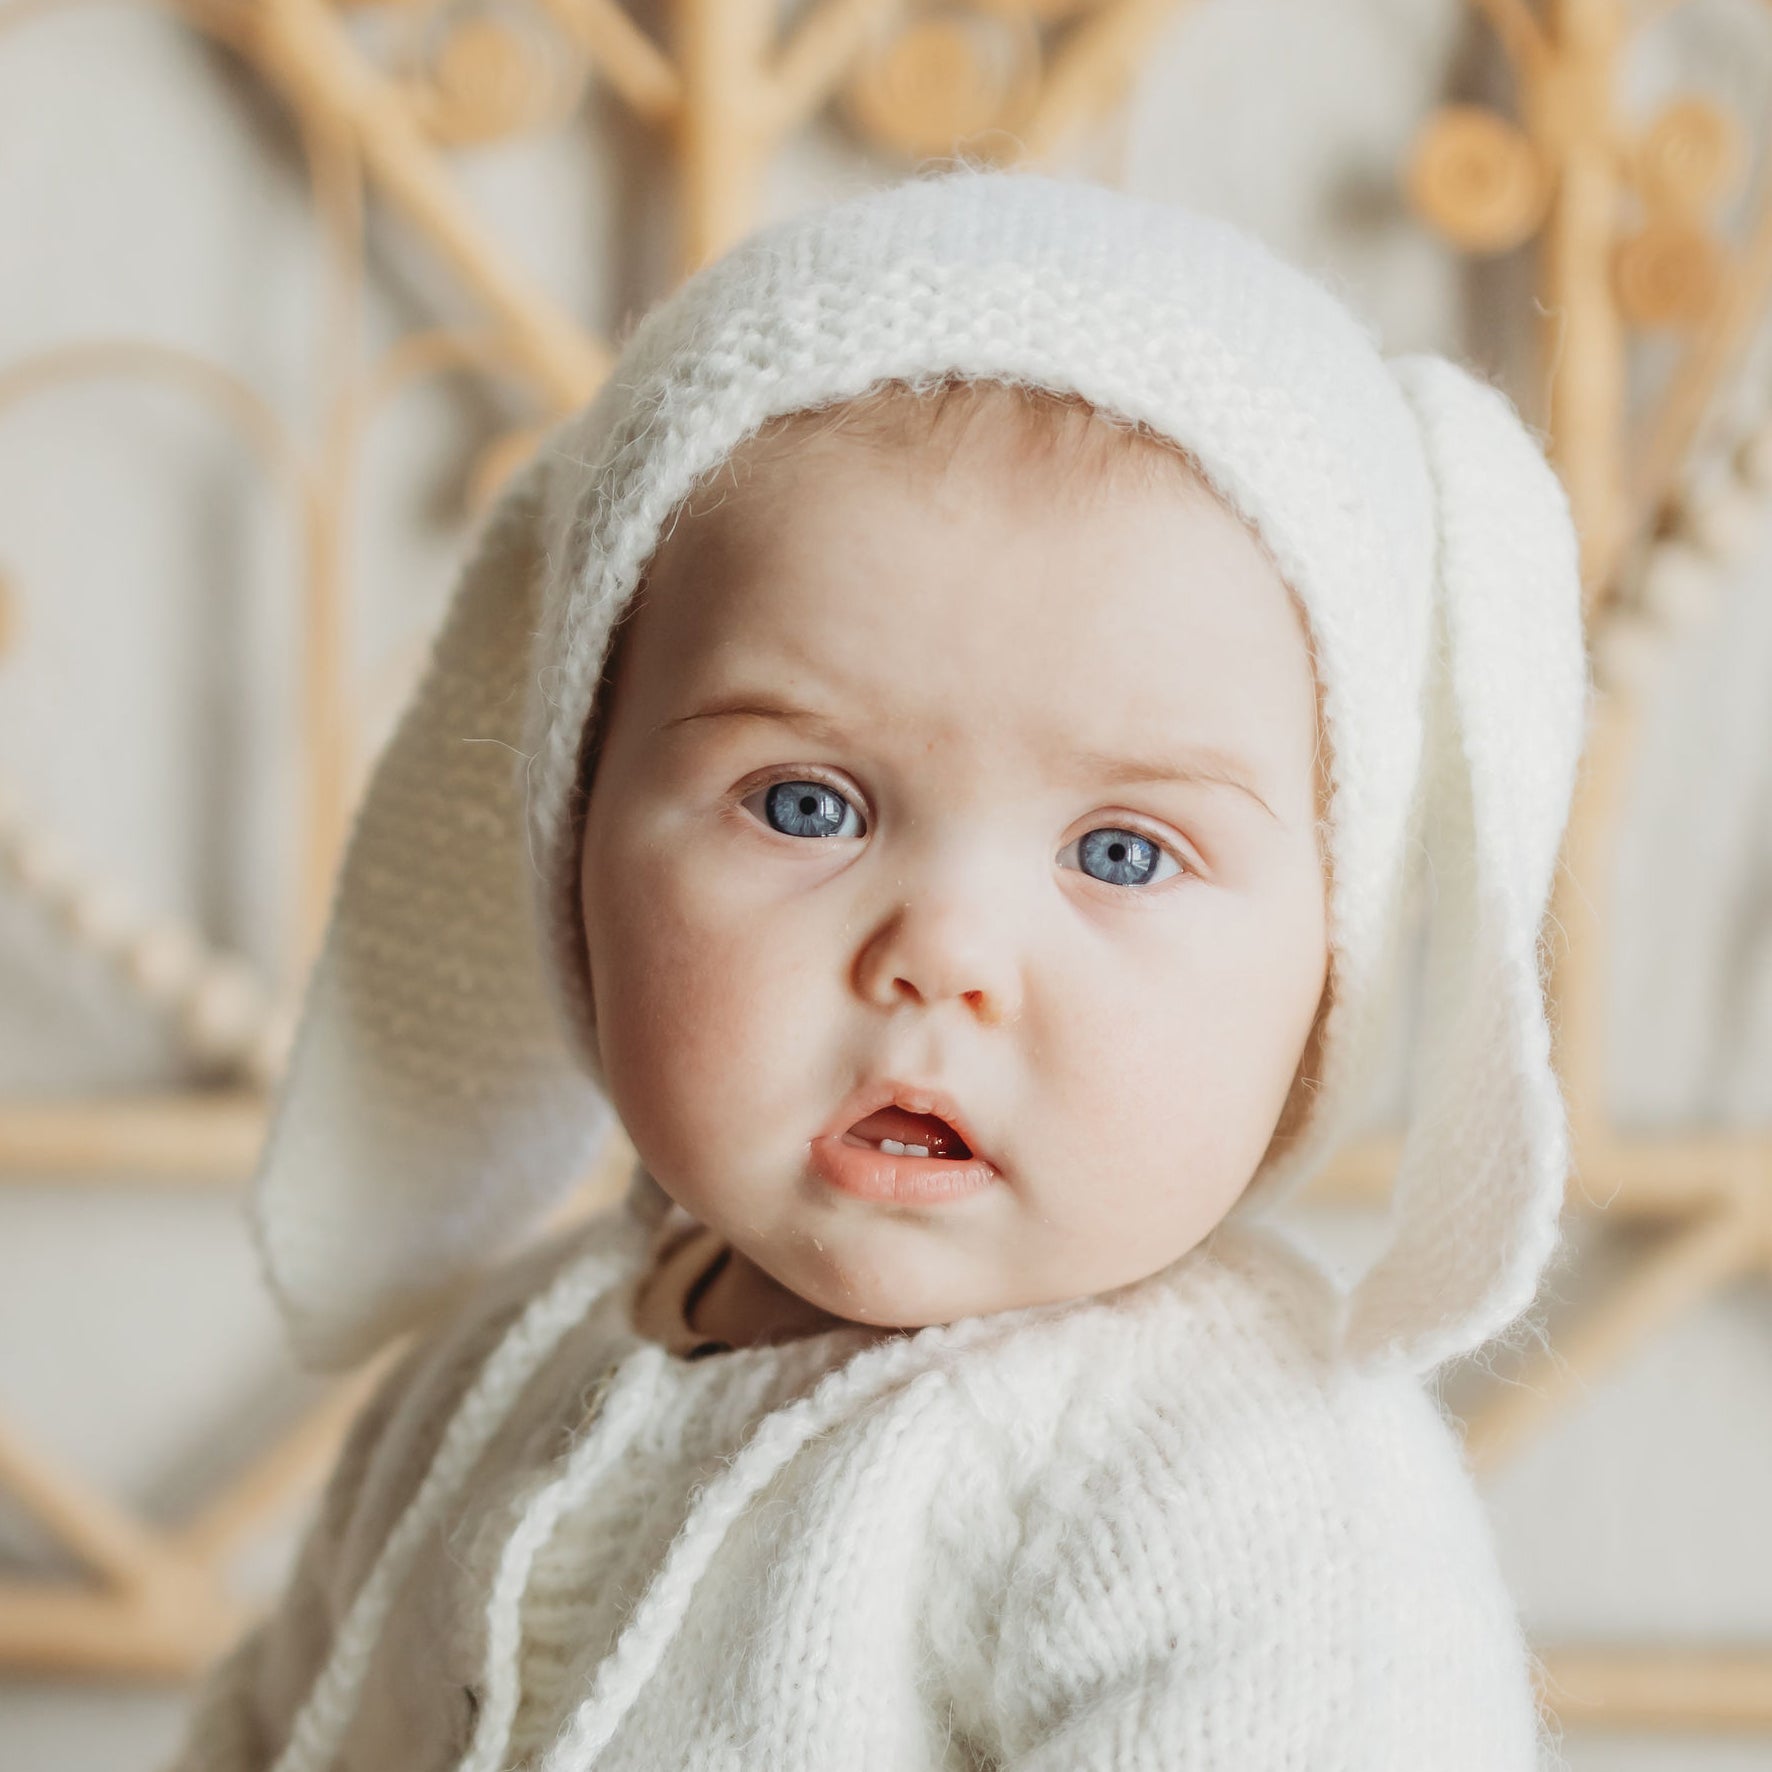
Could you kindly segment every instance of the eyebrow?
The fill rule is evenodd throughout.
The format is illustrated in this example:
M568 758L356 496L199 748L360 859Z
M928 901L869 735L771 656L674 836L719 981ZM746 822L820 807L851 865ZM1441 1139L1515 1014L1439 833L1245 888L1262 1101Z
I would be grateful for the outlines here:
M1278 823L1278 817L1258 792L1246 762L1217 746L1197 743L1175 757L1117 757L1090 748L1072 753L1078 772L1109 785L1122 786L1171 781L1228 788L1243 793ZM750 718L795 726L826 743L841 744L851 737L836 719L762 693L746 691L720 696L693 711L662 723L655 731L662 732L696 722L736 718Z

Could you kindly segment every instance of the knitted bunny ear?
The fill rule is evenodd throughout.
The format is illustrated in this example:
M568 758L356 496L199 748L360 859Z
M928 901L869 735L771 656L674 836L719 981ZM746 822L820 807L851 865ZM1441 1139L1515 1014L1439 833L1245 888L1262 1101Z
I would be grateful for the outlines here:
M458 586L421 683L377 766L351 835L327 930L254 1188L254 1231L268 1278L302 1362L331 1370L351 1364L421 1317L580 1178L612 1117L606 1102L568 1050L549 1002L534 931L521 745L532 637L540 626L545 562L539 538L542 468L538 460L507 493L487 524Z
M1584 738L1588 697L1576 538L1563 488L1505 397L1449 362L1429 355L1395 359L1390 366L1418 420L1438 506L1437 618L1420 794L1428 915L1420 1023L1411 1072L1411 1113L1392 1199L1392 1240L1349 1297L1344 1344L1352 1357L1420 1372L1479 1345L1525 1310L1554 1247L1570 1154L1565 1109L1552 1068L1538 942Z

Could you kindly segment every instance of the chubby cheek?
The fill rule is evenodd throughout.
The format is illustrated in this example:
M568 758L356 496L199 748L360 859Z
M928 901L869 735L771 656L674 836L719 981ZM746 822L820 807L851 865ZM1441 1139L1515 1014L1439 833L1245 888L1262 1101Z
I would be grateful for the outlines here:
M1059 1164L1037 1161L1055 1200L1050 1213L1074 1244L1092 1247L1112 1267L1126 1242L1176 1234L1198 1213L1185 1194L1210 1192L1230 1161L1235 1138L1226 1122L1227 1095L1240 1083L1223 1039L1200 1017L1177 1015L1148 1003L1141 1007L1100 1003L1087 1016L1074 1016L1060 1064L1049 1068L1047 1094L1054 1133L1046 1150Z
M659 1180L692 1210L699 1183L712 1176L741 1185L749 1166L777 1162L806 1115L807 1052L816 1045L804 965L797 961L792 934L733 894L654 848L625 860L618 845L598 857L596 876L586 878L585 916L600 1046L614 1104L630 1137ZM787 1094L795 1078L801 1083L798 1103Z
M1259 945L1227 941L1233 927L1216 923L1154 958L1147 947L1123 968L1107 962L1112 950L1096 949L1094 964L1059 982L1062 999L1042 1037L1039 1121L1047 1128L1034 1162L1042 1178L1040 1210L1071 1259L1089 1263L1098 1290L1176 1258L1204 1236L1231 1208L1266 1146L1295 1062L1281 990L1262 972Z

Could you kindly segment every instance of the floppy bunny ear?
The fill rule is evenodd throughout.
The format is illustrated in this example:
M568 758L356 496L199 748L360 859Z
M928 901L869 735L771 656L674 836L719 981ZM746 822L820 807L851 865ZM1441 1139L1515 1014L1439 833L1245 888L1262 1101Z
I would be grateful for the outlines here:
M1576 536L1562 486L1504 395L1442 358L1424 355L1394 359L1390 366L1418 421L1437 502L1436 620L1419 803L1428 919L1421 1010L1410 1080L1411 1112L1392 1198L1392 1240L1348 1298L1344 1345L1354 1359L1422 1371L1479 1345L1525 1310L1554 1247L1569 1158L1567 1116L1552 1067L1538 944L1585 733L1589 697Z
M486 1263L580 1178L612 1116L603 1097L571 1055L548 998L531 904L521 745L532 642L540 623L546 564L539 531L543 466L538 459L507 492L485 526L455 593L421 681L376 769L351 834L322 951L308 986L300 1028L254 1186L253 1225L262 1261L301 1361L316 1368L342 1369L421 1317L470 1271Z

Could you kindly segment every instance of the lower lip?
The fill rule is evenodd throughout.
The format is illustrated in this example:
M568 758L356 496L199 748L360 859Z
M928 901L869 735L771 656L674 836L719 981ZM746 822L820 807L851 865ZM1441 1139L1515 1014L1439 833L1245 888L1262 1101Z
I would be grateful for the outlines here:
M810 1142L810 1163L815 1172L832 1187L859 1198L905 1205L938 1205L965 1199L986 1190L999 1179L999 1172L986 1160L976 1157L961 1159L897 1156L843 1135L820 1135Z

